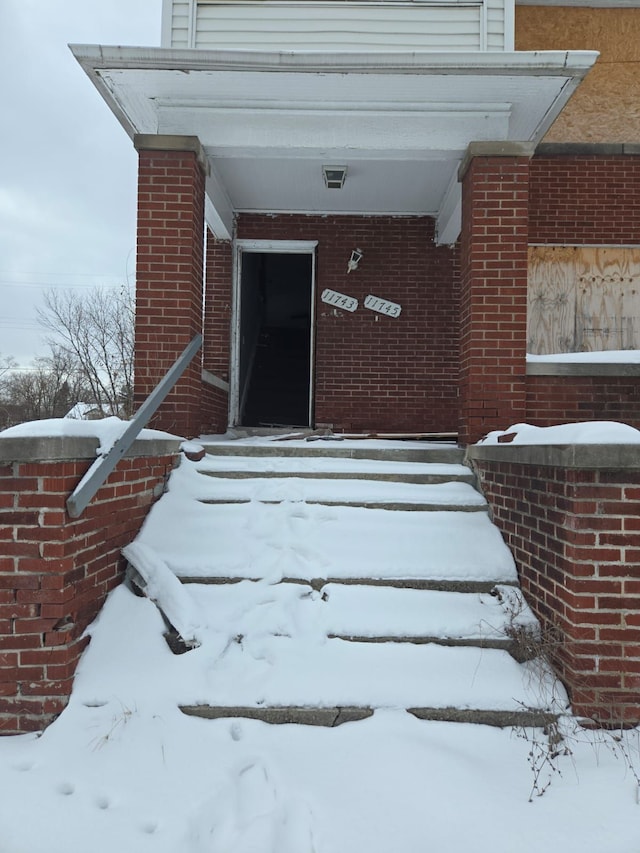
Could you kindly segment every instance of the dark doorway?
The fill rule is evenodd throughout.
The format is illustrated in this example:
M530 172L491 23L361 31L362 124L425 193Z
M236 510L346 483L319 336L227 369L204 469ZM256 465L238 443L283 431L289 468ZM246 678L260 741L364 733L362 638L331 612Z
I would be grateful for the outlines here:
M241 257L240 283L239 366L239 423L244 426L261 427L288 426L311 426L311 379L313 256L309 253L295 254L243 251Z

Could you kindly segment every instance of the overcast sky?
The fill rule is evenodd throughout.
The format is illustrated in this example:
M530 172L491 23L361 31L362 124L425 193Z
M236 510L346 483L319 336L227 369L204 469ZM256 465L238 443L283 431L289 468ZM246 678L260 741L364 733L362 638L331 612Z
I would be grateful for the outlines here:
M0 0L0 355L16 357L20 365L29 365L34 357L48 352L35 316L44 290L51 287L115 286L135 279L135 223L137 158L131 142L69 50L68 43L160 46L161 0Z

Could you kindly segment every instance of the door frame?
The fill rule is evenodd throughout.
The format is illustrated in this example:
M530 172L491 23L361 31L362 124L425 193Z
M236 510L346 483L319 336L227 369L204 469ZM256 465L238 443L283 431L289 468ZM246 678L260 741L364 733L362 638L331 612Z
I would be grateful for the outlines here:
M239 385L240 357L241 293L242 257L243 252L258 254L311 254L311 281L310 348L309 403L308 419L309 425L313 425L314 405L315 329L316 310L315 306L316 284L316 249L319 241L288 240L257 240L235 239L234 242L233 257L232 320L231 327L231 350L229 404L229 423L230 427L239 426L240 414L240 389Z

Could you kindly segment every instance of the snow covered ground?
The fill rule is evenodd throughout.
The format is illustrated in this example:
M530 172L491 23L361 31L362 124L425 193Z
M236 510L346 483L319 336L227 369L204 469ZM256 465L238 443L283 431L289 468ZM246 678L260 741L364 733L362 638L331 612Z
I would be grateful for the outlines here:
M114 591L90 631L92 640L80 663L68 709L41 735L0 738L0 853L351 853L542 853L640 853L639 731L627 732L620 742L608 733L585 731L568 715L559 724L567 737L551 760L547 737L539 730L498 729L480 725L419 721L400 706L438 698L437 687L460 679L508 707L522 683L512 659L494 669L487 656L460 648L441 660L434 649L411 652L411 679L394 662L393 644L364 671L332 634L445 632L448 628L463 636L500 634L499 600L487 594L451 601L452 593L371 587L365 591L332 582L315 591L305 584L277 583L284 577L318 577L318 559L325 577L406 575L424 565L464 580L499 576L508 584L515 578L512 558L482 512L455 513L448 537L439 532L440 513L403 513L307 505L304 492L284 505L266 506L253 498L248 517L236 506L226 507L211 536L211 521L222 509L197 503L203 495L220 494L221 483L194 474L196 465L187 462L174 473L168 494L158 503L133 549L152 583L150 593L174 607L175 618L201 645L185 655L173 656L164 639L165 624L151 600L134 596L124 585ZM371 718L331 728L270 724L248 719L203 720L180 713L179 703L254 695L262 683L267 704L278 690L303 701L357 698L379 706ZM197 573L239 573L264 579L205 589L176 584L173 569ZM484 555L479 568L468 562L462 542L471 529L471 548ZM296 638L301 651L294 661L284 649L287 638ZM535 666L526 689L541 690ZM427 539L414 525L420 514ZM280 682L268 677L278 663Z
M639 768L637 733L629 734L623 748L606 734L584 732L569 719L568 753L555 759L556 773L544 766L538 781L542 787L552 775L552 784L543 796L529 801L535 777L529 763L544 760L544 738L539 730L524 732L471 725L419 721L400 709L379 710L372 718L331 729L290 725L278 726L250 720L203 720L184 716L176 706L184 698L176 672L191 654L173 657L163 638L164 625L153 603L117 588L92 629L92 641L81 662L69 707L41 737L29 735L0 739L0 850L7 853L111 853L115 850L162 853L347 853L358 850L454 853L539 853L544 850L566 853L636 853L640 847L640 811L638 781L626 763L625 752Z
M640 820L637 781L611 736L576 729L566 742L572 754L559 756L550 789L529 803L534 777L529 761L545 756L531 742L544 739L539 731L519 732L480 726L418 721L401 710L378 710L372 718L333 729L287 725L273 726L254 720L201 720L182 715L176 705L183 697L173 675L182 658L171 655L162 636L164 625L154 606L122 587L115 591L92 630L92 641L81 662L69 708L40 738L30 735L0 739L0 850L7 853L111 853L115 850L162 853L347 853L358 850L454 853L539 853L544 850L566 853L638 853ZM637 737L628 734L628 748L638 768ZM539 781L542 786L550 775L544 767Z

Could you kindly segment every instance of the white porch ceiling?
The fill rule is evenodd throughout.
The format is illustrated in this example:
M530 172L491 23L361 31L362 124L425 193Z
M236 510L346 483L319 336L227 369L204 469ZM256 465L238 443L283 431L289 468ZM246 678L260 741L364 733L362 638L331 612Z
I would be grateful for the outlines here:
M235 212L271 212L391 214L423 214L438 217L439 242L455 242L459 228L459 186L455 185L458 167L470 142L516 142L536 145L596 59L596 52L367 54L277 53L73 46L72 51L129 134L197 135L208 157L211 173L207 183L207 217L218 236L231 237ZM341 191L324 188L322 164L347 165L347 178Z

